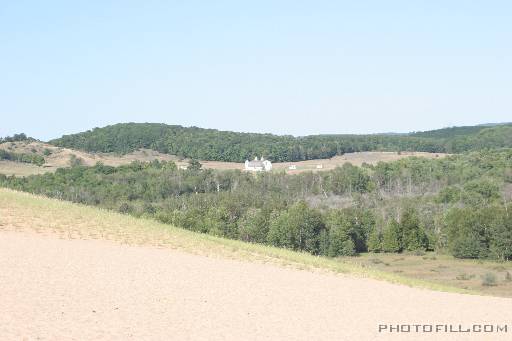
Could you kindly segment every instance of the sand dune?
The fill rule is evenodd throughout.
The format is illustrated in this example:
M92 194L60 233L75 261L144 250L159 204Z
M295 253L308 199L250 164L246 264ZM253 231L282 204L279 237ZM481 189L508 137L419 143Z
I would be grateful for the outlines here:
M206 257L173 250L144 246L128 246L101 240L63 240L55 236L24 232L0 231L0 340L40 339L45 340L314 340L499 340L512 339L512 299L444 293L412 288L374 280L285 268L274 265ZM416 334L378 333L378 325L385 323L448 323L469 325L473 323L509 324L507 333L482 334L438 333Z

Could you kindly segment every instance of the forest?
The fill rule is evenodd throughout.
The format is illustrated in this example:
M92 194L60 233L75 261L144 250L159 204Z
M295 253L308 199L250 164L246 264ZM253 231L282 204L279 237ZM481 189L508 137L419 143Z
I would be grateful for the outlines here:
M255 156L262 156L274 162L297 161L327 158L346 153L368 151L415 151L441 153L456 153L497 148L512 148L512 125L459 127L407 134L343 135L316 135L300 137L250 133L243 133L152 123L123 123L65 136L48 142L57 146L93 152L109 152L124 154L143 148L152 149L163 153L176 155L182 157L203 160L237 162L242 162Z
M277 172L255 174L238 171L217 171L202 168L196 160L187 170L178 169L173 162L137 162L117 167L106 166L100 163L88 168L78 164L70 168L59 169L55 172L21 178L0 176L0 186L84 204L115 210L122 213L151 218L197 232L257 243L262 243L332 257L369 252L420 252L431 250L463 258L510 260L512 256L512 169L512 148L470 152L437 159L407 158L392 162L358 167L346 164L331 171L309 172L293 175Z

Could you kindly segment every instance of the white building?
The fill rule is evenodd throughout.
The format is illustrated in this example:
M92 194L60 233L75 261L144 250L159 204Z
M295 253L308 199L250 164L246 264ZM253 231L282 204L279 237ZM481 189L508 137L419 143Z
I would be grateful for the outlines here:
M291 165L287 168L290 170L296 170L296 168L297 170L296 165Z
M252 161L246 160L245 163L245 170L248 171L268 171L272 170L272 163L268 160L266 160L262 157L259 161L257 157Z

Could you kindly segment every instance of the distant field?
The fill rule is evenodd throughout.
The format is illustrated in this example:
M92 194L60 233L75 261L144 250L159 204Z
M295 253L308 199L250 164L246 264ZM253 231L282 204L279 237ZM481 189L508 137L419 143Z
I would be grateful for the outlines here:
M469 292L498 296L512 297L512 281L507 278L507 272L512 274L512 263L508 262L502 263L489 261L459 260L450 256L430 254L418 256L407 254L364 254L359 257L346 257L335 259L315 256L267 246L214 237L206 234L200 234L177 228L150 220L136 218L95 208L68 203L4 189L0 189L0 231L34 231L45 234L56 234L67 239L102 239L111 240L131 245L148 245L181 250L201 255L218 256L237 259L249 259L253 261L274 263L301 269L317 269L385 280L392 282L444 291ZM495 276L496 282L489 286L483 285L483 276L490 273Z
M125 155L121 155L98 153L90 153L57 147L39 142L9 142L0 144L0 148L18 153L36 153L43 156L46 149L52 154L45 156L46 164L42 167L38 167L31 164L24 164L4 161L5 165L0 165L0 174L24 176L54 171L58 168L69 166L70 159L73 155L80 159L84 165L92 166L98 162L113 166L117 166L135 161L141 161L145 162L155 160L175 161L178 166L187 167L188 160L150 150L141 150ZM364 163L371 164L393 161L412 156L418 157L433 158L444 157L448 154L419 152L357 152L334 157L330 159L323 159L295 162L273 163L273 171L285 171L290 174L294 174L309 171L320 171L331 170L346 163L360 166ZM205 169L233 170L244 170L244 163L212 161L200 161ZM295 166L295 169L290 169L290 166Z
M296 162L291 162L273 163L273 171L285 171L290 174L295 174L307 171L322 171L331 170L346 163L350 163L359 167L364 163L375 165L379 162L388 162L410 157L424 157L430 159L444 157L449 154L437 153L415 152L358 152L346 154L342 156L336 156L330 159L321 159ZM240 163L209 161L200 161L205 168L218 169L244 169L244 164ZM179 165L186 165L186 162L178 162ZM295 166L295 169L290 169L291 166Z
M51 168L40 167L36 165L32 164L10 161L4 160L0 160L0 173L9 176L13 175L16 176L26 176L46 173L46 172L55 170Z
M140 161L145 162L154 160L179 161L177 157L156 152L152 150L141 150L126 155L104 154L100 153L96 154L52 146L48 144L40 142L9 142L0 144L0 148L9 151L17 153L35 153L40 155L44 155L45 151L49 151L49 155L45 155L45 166L39 167L32 164L3 161L6 164L0 166L0 174L23 176L52 172L59 168L65 167L69 167L71 158L73 155L81 161L84 165L91 166L95 165L98 161L107 165L116 166L124 164L128 164L134 161Z
M277 163L273 164L273 169L279 170L284 169L291 173L313 170L314 171L331 170L346 163L350 163L356 166L360 166L365 163L374 165L380 162L388 162L410 157L422 157L431 159L443 157L447 156L449 154L437 153L415 152L403 152L399 153L395 152L358 152L356 153L350 153L340 156L336 156L330 159L323 159L295 162ZM296 170L288 170L291 165L295 165ZM322 168L317 168L318 165Z

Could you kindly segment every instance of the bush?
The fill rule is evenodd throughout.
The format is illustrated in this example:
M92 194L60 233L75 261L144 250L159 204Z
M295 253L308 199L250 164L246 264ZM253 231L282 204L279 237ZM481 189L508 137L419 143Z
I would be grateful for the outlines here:
M496 275L493 273L487 273L482 276L482 285L485 286L495 286L497 282Z
M69 160L69 164L71 167L75 167L83 165L84 163L83 159L76 156L77 155L71 154Z
M342 244L342 247L340 251L340 255L345 256L354 256L356 253L355 247L355 243L350 239L346 239Z
M119 212L125 214L133 213L134 209L131 205L127 203L122 203L118 209Z

